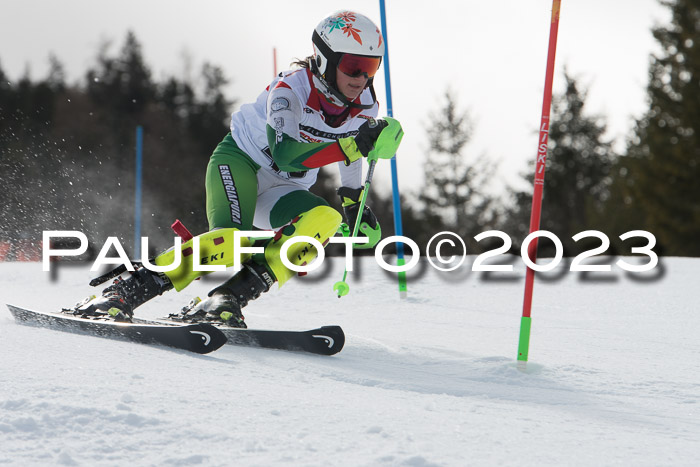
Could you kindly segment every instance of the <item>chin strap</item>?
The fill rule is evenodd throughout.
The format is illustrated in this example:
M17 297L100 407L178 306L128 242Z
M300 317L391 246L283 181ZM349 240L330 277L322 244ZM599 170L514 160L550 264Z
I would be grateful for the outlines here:
M350 108L369 109L375 105L377 101L375 92L372 84L369 84L368 88L369 87L372 98L372 103L368 104L362 104L353 102L348 100L343 94L338 91L333 87L329 87L329 91L338 99L344 104Z

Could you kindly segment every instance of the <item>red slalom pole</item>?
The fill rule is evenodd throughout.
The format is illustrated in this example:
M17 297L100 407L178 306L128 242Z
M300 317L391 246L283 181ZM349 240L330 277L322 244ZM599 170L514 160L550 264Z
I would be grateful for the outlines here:
M277 52L276 47L273 47L273 70L274 76L277 76L278 73L277 68Z
M540 225L541 209L547 153L553 78L561 0L553 0L544 94L535 172L534 179L534 190L532 202L529 233L538 232ZM518 361L525 363L528 359L531 324L531 313L535 270L528 267L526 273L524 299L518 350ZM538 239L534 238L528 246L528 256L534 264L537 257Z

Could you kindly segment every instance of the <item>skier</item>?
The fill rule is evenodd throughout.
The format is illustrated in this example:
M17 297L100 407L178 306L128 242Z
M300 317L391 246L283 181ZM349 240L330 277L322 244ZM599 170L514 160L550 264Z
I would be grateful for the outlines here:
M232 115L231 130L213 152L206 171L206 208L210 231L199 236L200 264L232 266L235 252L229 234L234 230L277 229L275 236L264 242L264 253L241 254L242 269L226 282L210 291L207 298L184 309L180 319L218 322L233 327L246 328L241 309L278 281L280 287L295 274L280 260L280 250L285 240L295 236L311 236L324 245L336 233L343 217L323 199L307 191L316 180L319 167L334 163L339 167L342 186L338 189L347 221L353 224L358 215L361 196L362 158L371 154L387 159L394 156L403 135L400 123L393 119L375 120L379 109L372 83L385 51L384 40L377 26L368 18L355 12L343 11L331 15L319 23L312 35L313 55L295 63L297 68L279 74L254 103L244 105ZM182 264L174 271L158 273L140 266L126 279L118 279L97 297L91 297L76 305L74 314L109 314L118 320L130 321L134 309L154 297L174 288L179 292L204 272L193 271L192 242L182 244ZM370 208L366 205L360 217L362 235L368 238L365 248L374 247L382 236L380 226ZM288 252L289 261L297 265L308 264L317 254L312 244L297 242ZM172 264L176 251L171 249L155 258L155 264L160 266ZM253 241L244 237L241 246L253 246Z

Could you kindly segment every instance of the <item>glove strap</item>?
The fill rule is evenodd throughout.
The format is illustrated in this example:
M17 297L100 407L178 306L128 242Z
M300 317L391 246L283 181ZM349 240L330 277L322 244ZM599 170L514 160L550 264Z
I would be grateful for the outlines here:
M345 207L358 203L361 198L364 188L357 188L341 187L337 189L337 193L341 198L342 202L342 206Z
M344 138L340 138L336 141L340 147L346 158L345 164L348 165L353 162L363 157L353 137L348 137Z

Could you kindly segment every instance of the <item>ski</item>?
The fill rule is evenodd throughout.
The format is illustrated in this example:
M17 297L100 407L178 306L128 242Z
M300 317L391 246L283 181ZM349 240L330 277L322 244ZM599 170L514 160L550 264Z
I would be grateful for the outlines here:
M315 329L304 331L289 331L234 328L211 323L226 336L228 344L240 346L256 347L289 351L299 351L322 355L333 355L341 351L345 342L345 336L341 326L325 326ZM166 318L155 320L150 320L138 318L134 318L134 322L148 324L172 325L177 326L182 324L177 321Z
M102 318L89 318L74 316L64 313L49 313L21 308L7 304L9 310L18 322L65 331L133 341L146 344L157 344L198 353L205 354L216 350L226 343L226 335L215 327L207 323L187 324L151 324L118 322Z
M344 346L345 338L344 332L340 326L322 326L324 327L306 331L291 331L244 329L218 327L227 338L227 343L233 345L252 346L273 349L295 351L300 351L329 356L340 352Z

